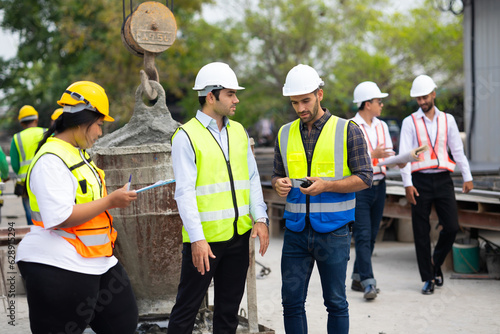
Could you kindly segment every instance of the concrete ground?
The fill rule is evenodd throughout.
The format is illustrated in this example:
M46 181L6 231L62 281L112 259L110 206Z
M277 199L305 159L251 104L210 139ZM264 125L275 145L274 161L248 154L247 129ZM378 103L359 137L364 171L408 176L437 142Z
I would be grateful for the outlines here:
M383 241L376 244L373 259L374 272L381 292L376 299L368 302L363 299L363 294L350 289L351 282L349 278L346 282L350 314L350 332L355 334L444 333L477 333L500 334L500 280L478 279L449 279L452 272L452 265L448 264L445 273L445 282L443 288L437 288L433 295L423 295L419 292L422 286L418 273L413 243ZM268 252L263 258L257 255L257 261L272 271L262 279L257 279L257 292L259 323L280 333L284 333L280 292L280 262L282 237L272 238ZM20 283L20 277L16 276L16 286L15 309L12 313L15 319L14 326L9 323L11 312L1 305L5 300L0 301L0 334L25 334L30 332L26 297ZM315 268L310 284L306 306L310 334L326 333L327 314L323 303L318 274ZM0 227L6 227L9 222L18 228L26 225L24 213L20 199L12 195L13 181L8 181L6 194L2 196L5 202L1 210L1 220ZM481 231L480 235L500 245L500 233ZM355 248L351 248L351 258L349 262L347 276L351 275ZM255 270L259 273L262 267L258 263ZM247 310L246 299L242 303L242 308Z
M500 280L449 279L453 270L444 271L445 281L443 287L436 289L434 295L421 295L422 284L419 277L413 243L391 242L385 241L376 244L373 259L374 271L380 293L374 301L363 300L363 293L350 290L351 282L350 277L355 256L353 246L351 250L351 260L348 265L347 294L350 312L350 332L358 334L436 333L500 333ZM270 275L257 281L259 316L259 323L273 329L278 333L284 333L280 300L280 256L282 239L273 239L268 254L258 261L272 269ZM323 305L322 292L316 267L310 282L306 307L306 311L310 333L326 333L327 313Z

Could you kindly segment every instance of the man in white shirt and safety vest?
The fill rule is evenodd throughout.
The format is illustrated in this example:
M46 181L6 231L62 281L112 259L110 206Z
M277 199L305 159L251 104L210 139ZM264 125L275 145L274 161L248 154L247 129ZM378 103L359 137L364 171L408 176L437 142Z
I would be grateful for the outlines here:
M203 66L197 75L194 88L198 93L201 108L194 117L175 132L172 139L172 158L176 184L175 197L183 224L183 246L181 276L175 305L172 310L168 327L168 334L185 334L192 333L196 316L212 279L214 280L214 300L213 333L235 333L238 326L238 310L244 291L249 261L249 237L259 237L260 243L259 253L264 256L269 243L267 208L263 198L259 174L246 131L242 125L228 118L235 114L236 106L239 102L235 92L244 88L239 86L236 75L226 63L215 62ZM257 220L253 226L250 215Z
M459 228L458 221L458 213L453 182L450 175L458 164L463 178L463 193L467 193L473 189L472 177L467 159L465 155L457 124L452 115L441 111L434 104L437 87L432 78L426 75L419 75L414 80L410 92L410 96L415 98L420 108L403 120L400 141L400 152L406 152L423 145L428 145L430 149L420 156L421 161L414 162L401 169L401 173L407 200L411 203L412 213L412 224L418 265L421 278L424 285L421 291L424 294L433 294L435 286L441 287L444 282L441 266L452 247ZM430 228L430 215L433 203L442 229L433 253L431 255ZM448 149L451 153L453 161L449 155Z
M38 127L38 113L35 108L29 105L24 105L19 112L18 119L23 130L15 134L12 140L10 149L11 165L18 178L15 191L16 195L21 196L23 205L25 212L28 225L33 225L31 218L31 212L29 204L29 199L26 191L24 191L25 187L26 173L40 141L43 137L44 132L48 129Z
M385 178L386 174L386 166L377 166L384 158L394 155L393 146L387 124L377 118L381 115L383 104L381 99L387 97L388 93L382 93L376 83L369 81L365 81L356 86L353 94L354 98L353 102L357 104L358 111L353 120L360 127L366 140L373 167L373 180L372 187L356 192L355 222L353 228L353 235L355 242L356 257L353 269L351 290L360 291L364 293L363 297L368 300L376 298L378 292L373 272L371 259L384 208L386 192Z

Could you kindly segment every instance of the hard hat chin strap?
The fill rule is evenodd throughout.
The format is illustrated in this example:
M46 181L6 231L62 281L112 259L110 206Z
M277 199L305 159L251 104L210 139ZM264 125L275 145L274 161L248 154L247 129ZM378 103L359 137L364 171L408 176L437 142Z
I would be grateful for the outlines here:
M75 105L64 105L63 110L63 112L75 113L87 109L85 110L90 110L95 112L99 111L86 99L80 94L76 92L72 92L68 90L65 90L65 94L66 93L75 100L84 102L84 104L79 103Z
M63 112L74 113L80 112L80 111L84 110L88 110L96 112L98 112L96 108L89 104L78 104L76 105L65 105L63 108Z
M206 96L212 91L218 89L224 89L224 87L220 85L209 85L211 86L207 86L203 89L198 91L198 96Z

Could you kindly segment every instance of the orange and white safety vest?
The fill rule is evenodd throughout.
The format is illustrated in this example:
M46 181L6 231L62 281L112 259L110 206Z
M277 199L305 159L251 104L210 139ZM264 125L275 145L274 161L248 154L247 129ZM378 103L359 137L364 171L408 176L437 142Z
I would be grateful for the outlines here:
M456 165L454 161L449 157L447 147L448 135L447 118L446 113L440 112L437 118L437 133L434 145L432 145L425 122L423 117L417 118L414 113L411 115L415 126L418 143L419 146L428 145L431 149L419 155L422 161L412 162L411 167L412 173L418 171L426 169L439 169L446 170L453 172Z
M386 139L384 130L382 122L381 122L375 127L377 139L377 143L375 146L375 148L380 145L384 145L383 147L385 148ZM378 164L384 160L383 158L377 159L372 157L373 175L380 174L386 175L386 166L378 166ZM372 145L368 135L363 125L361 123L360 127L365 137L370 155L371 156L374 149Z

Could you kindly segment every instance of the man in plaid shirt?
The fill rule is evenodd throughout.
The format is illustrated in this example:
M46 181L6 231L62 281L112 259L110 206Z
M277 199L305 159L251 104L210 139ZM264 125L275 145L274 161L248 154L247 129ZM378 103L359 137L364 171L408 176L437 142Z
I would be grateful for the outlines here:
M300 64L291 69L287 76L283 90L283 95L288 96L299 118L293 122L286 124L280 129L276 143L272 184L279 196L287 198L284 216L286 223L281 265L282 275L282 302L284 310L284 324L286 333L307 333L307 322L304 308L310 276L316 261L323 289L324 303L328 312L327 333L349 333L349 318L345 287L346 273L350 250L350 225L354 222L355 192L370 187L372 183L373 172L365 141L362 132L356 124L332 115L327 109L321 107L320 103L323 98L323 82L313 67Z

